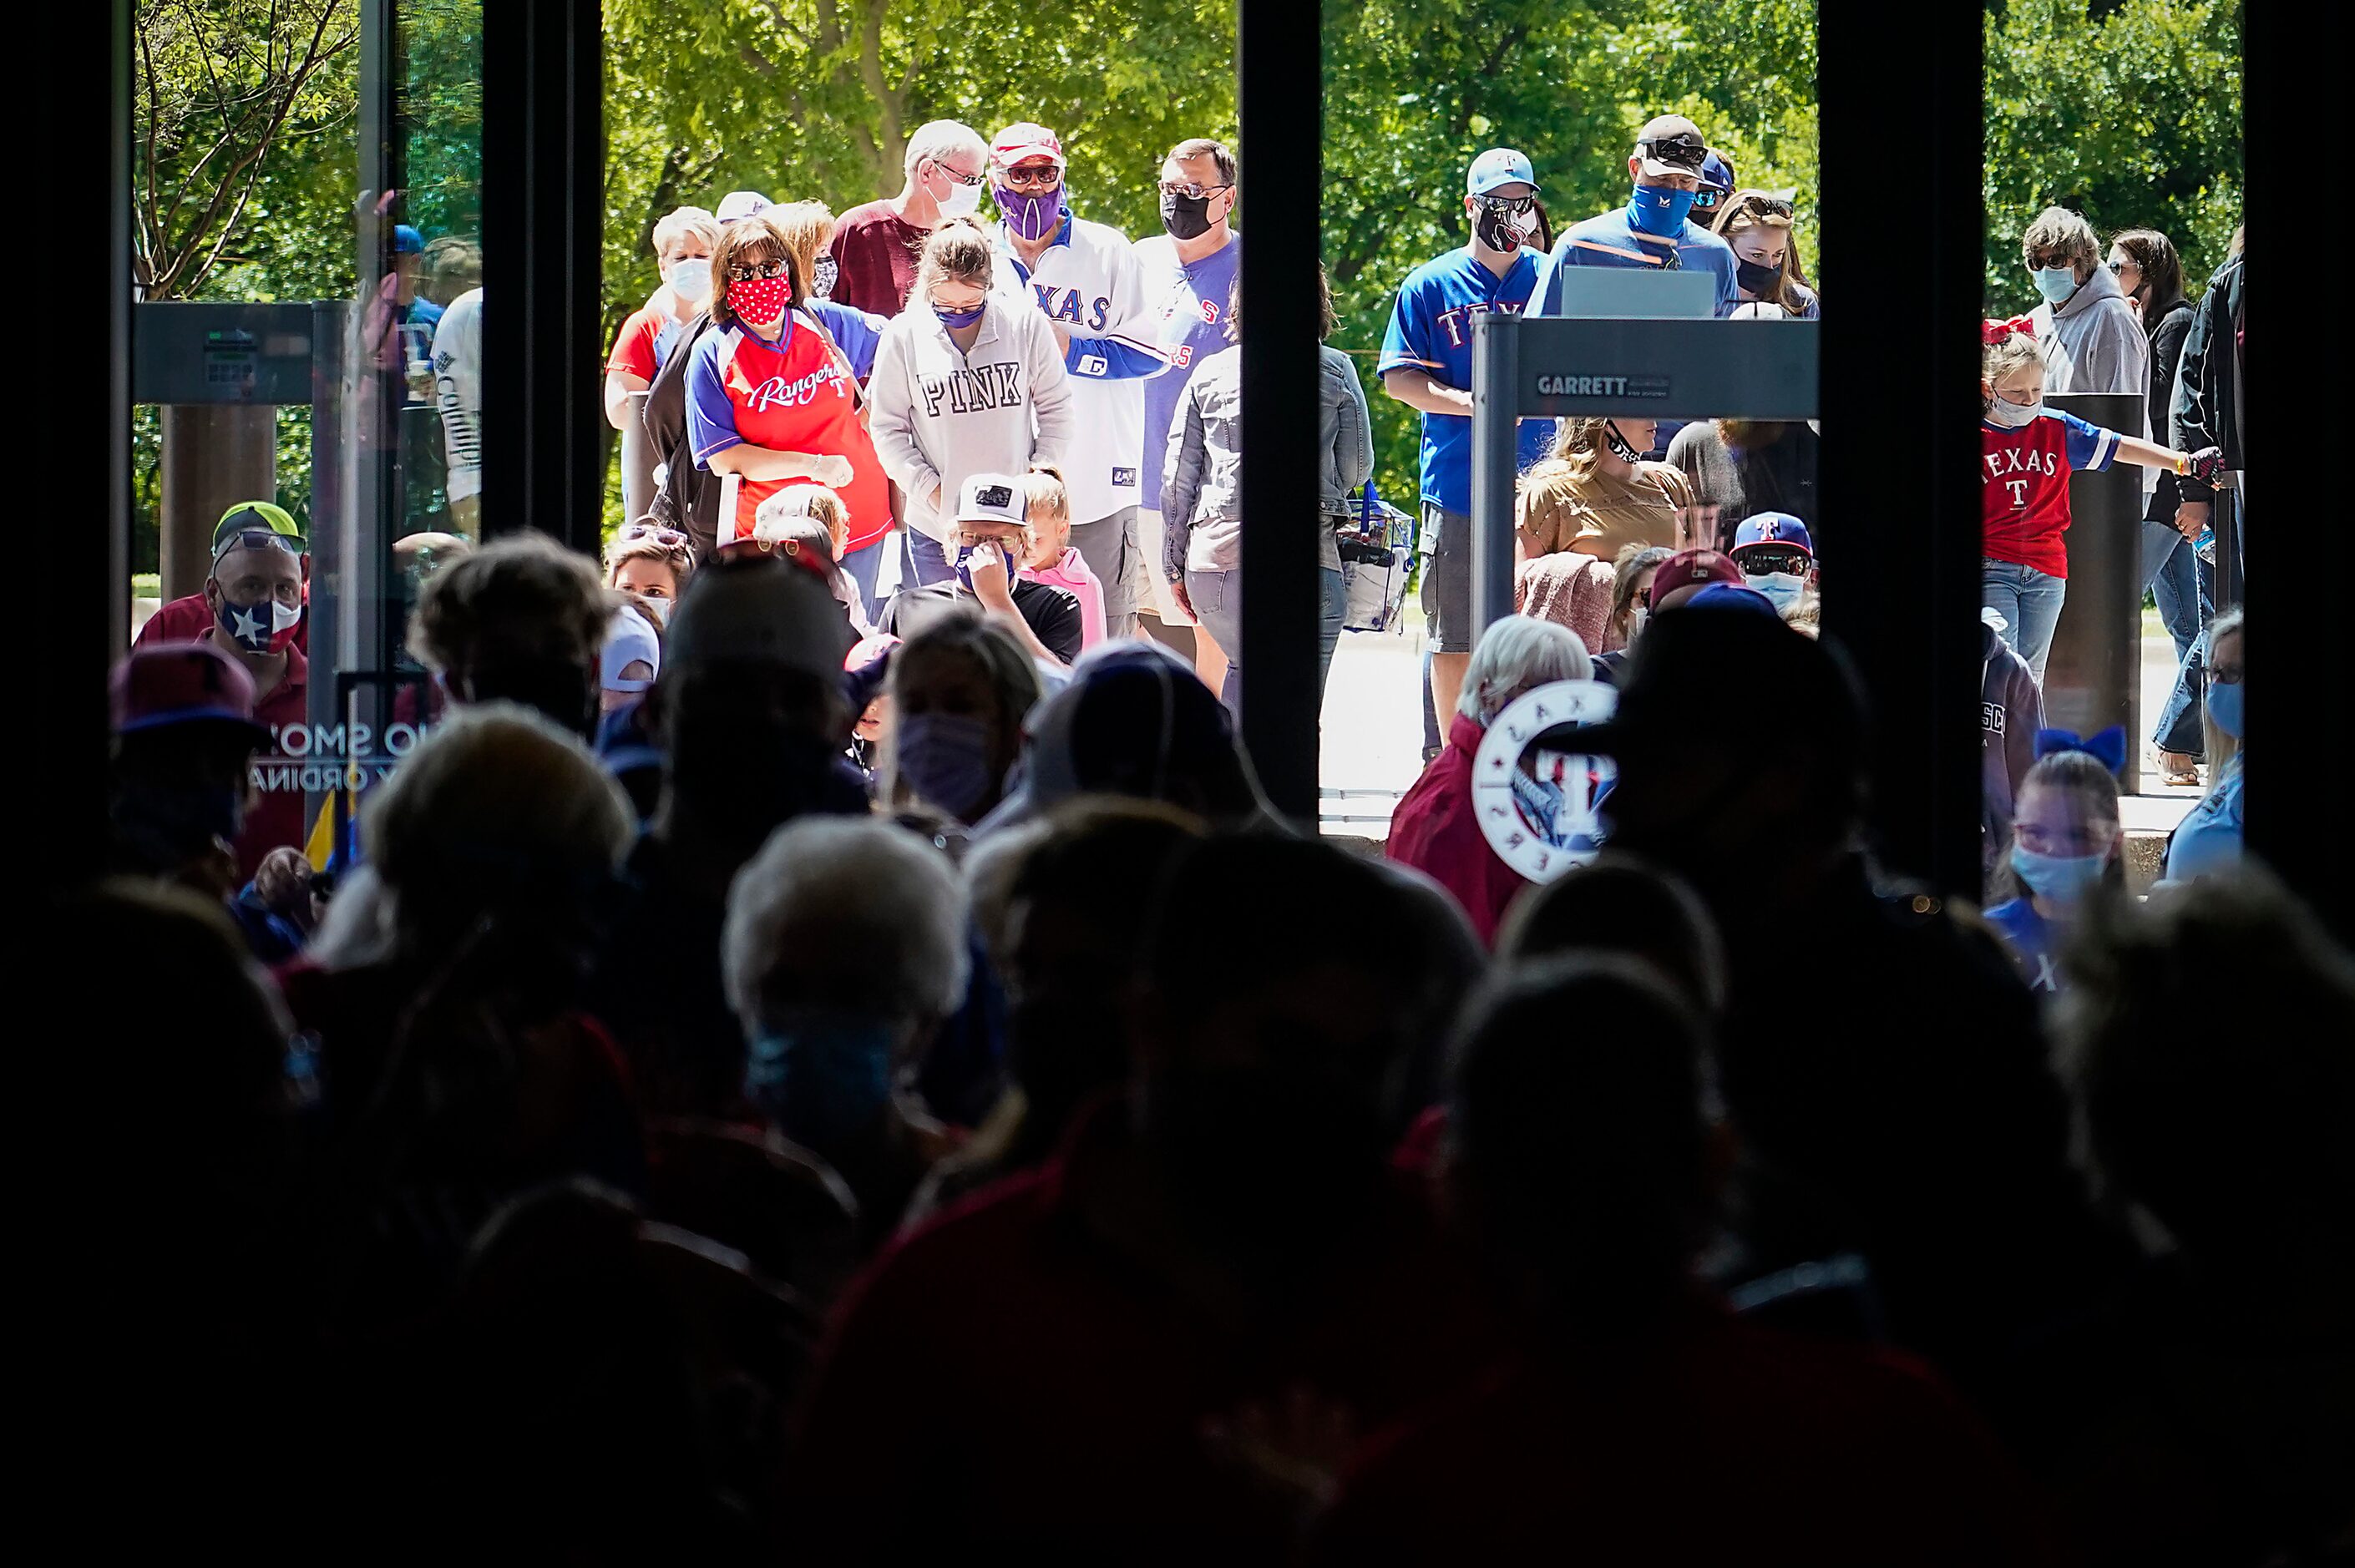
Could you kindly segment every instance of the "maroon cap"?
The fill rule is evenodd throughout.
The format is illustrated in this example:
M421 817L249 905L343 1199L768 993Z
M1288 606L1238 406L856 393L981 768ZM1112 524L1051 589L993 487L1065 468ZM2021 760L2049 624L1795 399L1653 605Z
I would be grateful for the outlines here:
M190 642L137 648L117 663L109 686L112 726L117 734L197 722L225 723L242 726L265 738L269 729L254 720L255 689L251 677L241 664L210 644Z
M1652 578L1646 595L1646 605L1656 611L1672 607L1665 602L1676 589L1693 589L1713 583L1742 585L1745 582L1740 568L1727 555L1709 548L1679 552L1662 563Z

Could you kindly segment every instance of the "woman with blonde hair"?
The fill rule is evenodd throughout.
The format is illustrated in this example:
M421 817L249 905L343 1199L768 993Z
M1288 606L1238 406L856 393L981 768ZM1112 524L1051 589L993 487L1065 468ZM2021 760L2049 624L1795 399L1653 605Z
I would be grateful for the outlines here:
M1738 316L1785 316L1802 319L1819 319L1818 296L1803 281L1792 205L1787 198L1761 190L1748 189L1735 193L1716 219L1713 230L1733 249L1737 265L1736 282L1743 304L1733 313Z
M1028 300L992 291L996 256L988 234L969 218L947 221L926 239L907 307L885 327L869 387L872 433L885 470L904 493L909 551L916 586L941 582L954 575L950 552L960 544L954 504L965 478L979 471L1014 474L1061 460L1072 434L1071 394L1052 325Z
M1571 628L1591 650L1619 647L1609 627L1616 591L1614 563L1628 546L1687 549L1712 543L1690 537L1693 498L1689 482L1680 469L1640 457L1657 440L1657 422L1644 418L1579 417L1560 421L1553 457L1524 474L1518 501L1516 547L1516 610Z

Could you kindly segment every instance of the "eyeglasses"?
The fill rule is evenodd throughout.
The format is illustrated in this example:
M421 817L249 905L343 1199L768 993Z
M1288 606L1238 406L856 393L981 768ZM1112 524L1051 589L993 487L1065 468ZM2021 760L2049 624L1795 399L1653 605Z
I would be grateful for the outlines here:
M1706 143L1695 137L1680 134L1654 142L1638 143L1638 152L1657 160L1698 170L1706 160L1707 149Z
M2025 265L2029 270L2041 270L2066 267L2070 265L2068 259L2060 253L2045 252L2029 255L2025 260Z
M1050 164L1023 165L1004 170L1001 176L1005 185L1015 190L1042 190L1052 189L1060 184L1063 175L1061 167Z
M1515 216L1524 216L1533 211L1537 203L1533 196L1523 196L1516 197L1485 196L1478 198L1490 209L1509 213Z
M1159 190L1163 195L1192 199L1202 199L1217 192L1232 188L1231 185L1224 184L1206 186L1193 182L1176 182L1164 180L1159 183Z
M648 539L666 549L683 550L690 549L690 540L684 532L651 523L640 522L625 524L617 535L617 542L628 542L642 538Z
M728 279L734 281L773 279L784 275L788 269L788 262L781 260L748 265L731 265L727 270Z
M931 162L934 171L949 178L958 185L974 186L983 184L986 176L985 173L975 173L968 175L933 158Z

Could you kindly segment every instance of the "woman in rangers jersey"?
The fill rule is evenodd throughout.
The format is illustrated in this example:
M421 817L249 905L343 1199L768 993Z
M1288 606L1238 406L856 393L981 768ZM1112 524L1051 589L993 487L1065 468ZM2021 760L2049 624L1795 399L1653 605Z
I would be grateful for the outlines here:
M2066 591L2067 562L2063 535L2070 523L2069 475L2079 469L2107 470L2116 460L2208 480L2222 469L2222 451L2212 447L2190 455L2089 424L2073 415L2043 408L2044 358L2032 334L1991 323L1984 356L1982 386L1983 608L1998 613L2009 626L2008 637L2041 683Z
M711 327L696 341L687 370L687 433L696 462L710 472L739 477L734 512L719 519L719 546L752 535L759 503L787 485L815 482L834 488L849 511L847 549L852 555L879 543L890 525L889 495L881 463L858 416L857 386L850 366L821 324L801 308L806 291L787 237L765 212L729 224L713 260L723 291L711 305Z

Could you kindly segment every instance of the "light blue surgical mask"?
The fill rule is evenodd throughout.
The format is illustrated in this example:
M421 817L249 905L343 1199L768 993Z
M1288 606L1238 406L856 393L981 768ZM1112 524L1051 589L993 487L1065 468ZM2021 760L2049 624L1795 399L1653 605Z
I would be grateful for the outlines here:
M2011 850L2012 867L2021 881L2035 895L2063 904L2078 902L2099 882L2107 862L2105 856L2065 857L2039 854L2015 842Z
M1634 186L1629 210L1633 226L1646 234L1657 238L1672 238L1680 233L1698 192L1640 185Z
M2235 739L2243 738L2243 683L2226 683L2211 680L2206 688L2205 704L2207 714L2221 732Z
M1764 596L1774 605L1778 613L1785 612L1799 603L1805 585L1804 576L1792 573L1770 573L1766 574L1744 574L1745 586Z
M2072 268L2062 267L2032 270L2031 276L2040 293L2048 303L2058 306L2071 296L2079 287Z
M890 1023L864 1016L815 1014L761 1033L750 1044L746 1072L746 1095L792 1139L823 1153L866 1134L890 1100L895 1033Z

